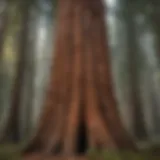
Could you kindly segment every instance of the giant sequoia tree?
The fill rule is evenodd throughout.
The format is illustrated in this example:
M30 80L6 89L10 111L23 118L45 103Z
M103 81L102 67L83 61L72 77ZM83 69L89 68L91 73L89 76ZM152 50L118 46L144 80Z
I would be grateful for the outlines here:
M136 150L136 148L122 124L116 107L116 102L113 91L111 75L110 59L109 54L106 36L106 30L104 16L104 8L101 0L58 0L58 16L57 33L55 55L53 60L54 64L43 113L41 117L39 127L36 134L33 138L25 151L28 152L32 152L37 151L46 153L74 155L79 153L83 153L90 148L105 149L131 149Z

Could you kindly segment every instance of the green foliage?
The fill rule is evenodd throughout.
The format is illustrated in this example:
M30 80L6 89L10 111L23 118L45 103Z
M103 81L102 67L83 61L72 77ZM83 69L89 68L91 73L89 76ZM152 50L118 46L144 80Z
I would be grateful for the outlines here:
M10 145L0 145L0 160L20 160L20 156L21 158L20 153L20 148L16 145L8 144Z
M91 149L87 154L90 160L100 160L98 159L103 160L159 160L159 156L155 156L152 152L152 149L142 151L138 153L136 153L129 151L122 151L118 152L112 151L107 150L99 151L95 149Z
M100 153L99 151L93 148L92 147L89 151L88 149L87 156L90 158L88 159L94 160L98 160Z
M142 150L138 153L136 153L129 151L120 151L114 152L116 151L102 150L97 150L93 148L89 150L88 149L87 155L89 159L90 160L158 160L160 159L160 155L159 150L160 152L160 146L153 146L152 148L148 149ZM21 149L22 149L24 145L22 144L15 145L13 144L7 144L5 145L0 145L0 160L20 160L21 158ZM158 155L154 153L159 153L159 155Z

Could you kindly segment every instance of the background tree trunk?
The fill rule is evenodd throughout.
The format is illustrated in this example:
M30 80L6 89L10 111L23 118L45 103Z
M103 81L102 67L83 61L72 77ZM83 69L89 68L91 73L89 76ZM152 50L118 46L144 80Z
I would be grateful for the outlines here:
M0 130L1 128L0 140L5 134L5 130L9 115L11 107L10 108L11 103L12 95L11 93L15 77L16 68L17 60L17 56L19 45L19 43L18 43L21 30L21 18L19 4L20 6L19 1L12 1L8 3L7 4L7 9L8 21L5 31L3 39L3 44L1 58L1 83L1 89L2 87L1 94L1 111Z
M8 21L8 7L9 9L8 5L7 7L8 3L6 0L2 0L0 3L0 61L2 57L2 53L4 41L5 32L7 27Z
M36 132L37 126L44 101L46 91L46 87L48 83L49 76L52 58L52 48L53 50L52 44L54 43L52 33L54 33L55 13L53 12L53 8L56 7L52 0L45 1L39 0L35 0L32 4L29 13L28 42L26 48L27 56L26 65L24 73L25 75L23 89L23 95L21 101L20 116L20 120L21 140L28 141L32 135Z
M29 1L25 3L24 4L18 1L17 4L18 5L17 9L21 8L23 12L22 21L22 25L20 37L20 43L21 41L18 51L19 57L16 69L16 77L14 87L13 86L12 104L11 108L9 112L9 117L7 121L6 127L4 132L4 136L3 140L7 140L11 138L11 139L16 141L19 140L20 136L19 129L19 116L21 97L23 81L24 81L24 71L26 56L26 50L25 45L27 40L28 22L28 13L29 9L30 1Z
M147 134L146 132L144 118L142 106L142 102L140 97L139 78L139 73L138 73L140 69L136 68L138 67L137 63L138 64L137 54L139 51L139 47L137 42L136 31L135 16L136 18L136 10L131 7L133 5L129 5L129 1L125 0L127 1L124 1L126 5L129 9L125 11L127 27L127 35L128 45L128 59L130 75L130 81L131 101L132 109L131 109L133 121L133 131L136 138L141 139L146 138Z

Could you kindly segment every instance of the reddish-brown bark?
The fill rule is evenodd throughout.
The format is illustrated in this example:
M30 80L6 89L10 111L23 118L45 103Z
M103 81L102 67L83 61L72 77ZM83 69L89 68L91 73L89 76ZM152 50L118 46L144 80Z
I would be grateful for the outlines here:
M42 115L40 125L36 135L31 142L26 151L33 151L37 150L41 152L50 153L64 155L62 154L75 155L78 153L77 149L80 145L76 140L81 137L79 129L81 125L87 130L82 133L86 135L86 142L88 145L86 150L92 147L99 149L119 149L123 148L136 150L136 148L122 124L116 108L116 101L114 96L109 54L106 38L106 31L104 19L104 12L103 5L101 0L59 0L59 6L57 36L54 64L53 68L53 72L51 75L51 80L44 108L44 112Z

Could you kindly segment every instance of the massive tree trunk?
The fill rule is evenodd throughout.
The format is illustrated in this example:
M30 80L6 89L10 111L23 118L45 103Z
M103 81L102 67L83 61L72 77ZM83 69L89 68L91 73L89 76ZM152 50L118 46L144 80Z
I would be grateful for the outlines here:
M105 31L104 12L103 4L101 0L59 0L58 7L58 20L56 46L53 69L50 83L43 114L42 115L37 133L33 138L31 142L26 149L24 153L38 151L46 153L74 155L81 153L85 153L89 148L105 149L131 149L136 150L135 146L128 134L122 125L116 106L116 101L114 95L112 84L112 78L109 54Z

